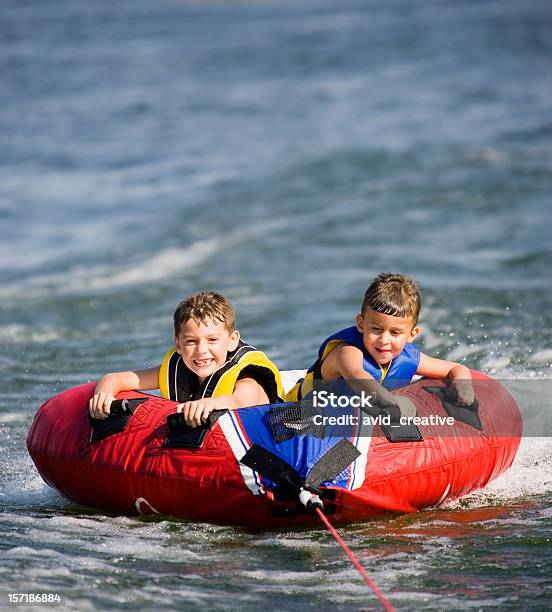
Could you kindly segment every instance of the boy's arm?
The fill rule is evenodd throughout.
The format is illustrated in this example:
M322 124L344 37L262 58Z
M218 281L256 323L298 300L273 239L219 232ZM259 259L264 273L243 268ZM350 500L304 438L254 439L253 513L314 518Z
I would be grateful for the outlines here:
M457 392L458 396L458 403L465 405L471 405L475 399L474 394L470 370L465 366L458 363L431 357L421 353L418 367L416 374L433 378L448 378Z
M213 410L222 409L228 409L233 410L239 408L260 405L269 403L268 396L258 382L251 378L244 378L237 381L232 394L192 401L181 404L177 407L178 412L183 412L186 423L193 427L201 425Z
M363 369L363 355L359 348L348 345L343 345L335 348L329 355L323 365L323 374L325 378L333 379L341 376L354 391L359 392L364 391L375 395L376 403L396 405L400 410L402 416L416 416L416 407L409 399L403 396L394 395L386 389L367 372ZM324 373L324 366L328 360L328 367Z
M89 402L89 412L92 417L98 419L105 419L109 415L111 403L115 399L115 395L122 391L158 389L159 385L158 379L160 366L138 371L130 371L105 374L98 382L94 391L94 395Z

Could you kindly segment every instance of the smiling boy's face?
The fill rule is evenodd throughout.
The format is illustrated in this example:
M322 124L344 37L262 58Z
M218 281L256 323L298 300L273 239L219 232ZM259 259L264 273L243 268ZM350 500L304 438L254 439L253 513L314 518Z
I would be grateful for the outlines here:
M226 362L227 354L237 348L240 336L237 330L230 332L222 322L217 322L210 319L198 324L195 320L191 319L181 325L178 336L175 336L175 344L177 352L181 355L185 365L197 375L201 383Z
M364 347L379 366L385 365L400 354L406 344L413 341L420 331L418 327L414 326L412 317L402 317L384 314L368 308L363 315L356 315L356 322L357 328L363 335Z

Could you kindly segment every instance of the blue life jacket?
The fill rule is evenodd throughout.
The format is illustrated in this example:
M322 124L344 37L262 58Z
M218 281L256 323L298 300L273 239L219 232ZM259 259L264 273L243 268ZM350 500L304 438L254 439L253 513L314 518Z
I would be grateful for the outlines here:
M320 347L317 360L302 379L286 394L286 401L297 401L303 398L312 391L313 381L321 379L321 365L330 352L340 344L346 344L354 346L360 349L363 355L363 368L367 372L386 389L396 389L409 383L417 371L421 353L414 343L407 343L400 354L391 361L387 368L381 368L367 351L363 341L363 336L356 326L352 326L336 333L327 338Z

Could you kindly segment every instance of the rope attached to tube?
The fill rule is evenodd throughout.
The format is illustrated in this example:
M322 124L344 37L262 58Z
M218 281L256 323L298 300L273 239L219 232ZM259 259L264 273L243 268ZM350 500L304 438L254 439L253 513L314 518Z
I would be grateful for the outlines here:
M329 521L320 508L316 506L315 510L319 518L330 532L336 541L342 548L347 556L359 572L368 586L374 593L382 605L387 612L395 612L395 610L391 603L381 591L377 585L370 577L366 571L342 539L339 534Z

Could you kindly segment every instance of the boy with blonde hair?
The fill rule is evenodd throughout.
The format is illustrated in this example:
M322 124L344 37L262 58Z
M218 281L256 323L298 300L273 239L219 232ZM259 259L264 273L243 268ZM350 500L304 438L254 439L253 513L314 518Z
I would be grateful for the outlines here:
M388 389L394 389L409 383L414 375L449 379L458 394L458 402L463 405L471 405L474 399L470 370L461 364L431 357L420 352L413 342L421 329L417 326L421 303L420 291L416 283L411 277L400 274L382 273L377 276L366 291L360 313L356 315L355 325L333 334L322 343L317 360L302 379L287 394L286 401L298 401L311 392L315 381L332 381L342 378L357 392L363 391L375 394L377 401L397 406L403 416L414 416L416 412L415 406L408 398L389 393Z
M105 374L100 380L89 403L89 413L93 418L104 419L109 415L110 407L115 395L121 391L160 389L162 397L180 402L177 411L183 413L186 423L193 427L201 425L212 411L218 409L230 409L278 402L284 394L278 369L264 354L241 340L239 331L235 327L235 315L233 306L227 298L213 291L194 293L180 303L174 313L174 347L168 350L161 364L149 369Z

